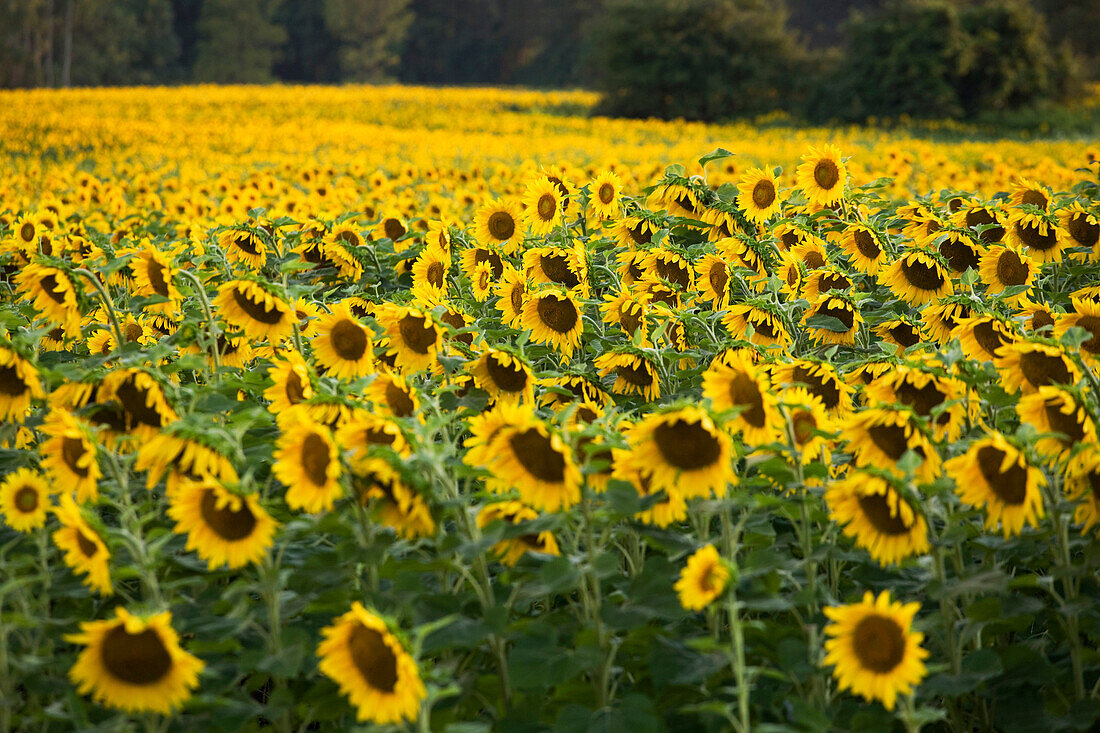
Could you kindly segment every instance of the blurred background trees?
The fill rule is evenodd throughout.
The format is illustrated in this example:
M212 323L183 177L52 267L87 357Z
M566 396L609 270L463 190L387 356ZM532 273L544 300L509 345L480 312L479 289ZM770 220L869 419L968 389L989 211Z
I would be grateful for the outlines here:
M1099 0L487 0L0 0L0 87L274 81L320 83L397 81L430 84L515 84L539 87L583 86L603 91L602 112L624 115L716 119L780 109L814 120L863 120L870 116L967 117L1072 99L1081 79L1100 80L1100 56L1094 36L1100 23Z

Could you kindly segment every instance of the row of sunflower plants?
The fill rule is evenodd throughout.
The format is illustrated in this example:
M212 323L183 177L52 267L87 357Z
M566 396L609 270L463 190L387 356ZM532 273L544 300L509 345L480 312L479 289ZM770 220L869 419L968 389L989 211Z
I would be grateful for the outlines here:
M883 196L884 180L855 186L837 148L808 151L790 189L780 188L780 170L748 169L737 184L707 185L706 166L729 156L721 149L700 159L701 176L674 165L650 187L632 194L611 171L581 185L539 173L519 195L502 195L463 220L436 220L420 231L349 212L333 218L250 211L246 220L180 236L159 214L119 230L80 215L19 211L4 219L0 362L0 514L0 729L243 729L556 730L1090 729L1100 717L1100 662L1095 651L1100 469L1096 424L1100 393L1100 210L1093 170L1071 191L1057 192L1028 179L989 199L951 189L903 202Z

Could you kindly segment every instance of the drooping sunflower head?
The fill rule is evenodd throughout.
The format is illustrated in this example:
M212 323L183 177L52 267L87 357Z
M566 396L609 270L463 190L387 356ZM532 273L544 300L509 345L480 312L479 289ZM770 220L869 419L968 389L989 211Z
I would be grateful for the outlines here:
M548 531L526 533L506 538L493 545L490 552L499 558L503 564L513 566L528 552L539 553L554 556L560 556L560 550L553 533ZM478 513L477 522L480 529L490 528L496 522L503 522L507 526L522 527L529 522L538 518L538 512L521 502L513 501L501 501L485 505Z
M619 246L628 251L632 251L646 247L651 243L653 236L660 229L660 225L655 221L640 213L622 218L613 228L613 233Z
M898 695L909 695L927 673L924 661L929 654L921 645L924 635L911 629L913 620L920 608L918 603L904 604L891 600L889 591L883 591L877 598L868 590L860 603L825 608L824 613L833 622L825 627L825 663L834 666L834 674L842 690L849 690L869 701L880 701L887 710L893 710Z
M309 419L303 419L287 427L278 440L273 469L274 475L287 487L286 502L291 509L299 509L311 513L332 510L335 500L344 494L340 478L342 472L338 448L328 428Z
M587 291L587 270L584 260L583 249L547 246L528 249L523 256L524 271L527 279L534 283L553 283L558 284L571 291L577 289Z
M98 453L97 444L87 424L65 409L55 408L50 411L41 429L48 438L40 445L39 452L42 458L42 465L58 493L75 495L78 501L95 501L98 497L98 480L102 474L98 464Z
M562 354L568 360L579 346L584 325L581 310L576 300L567 292L544 288L538 292L530 294L524 303L521 324L532 332L532 340L536 343L546 344Z
M1061 262L1067 241L1056 221L1051 217L1020 211L1010 215L1007 225L1007 240L1011 243L1026 249L1027 255L1036 263L1041 265L1051 262Z
M611 392L624 395L637 394L649 402L658 399L660 394L660 383L656 366L643 354L630 349L614 350L596 357L594 364L601 376L615 375L615 381Z
M86 586L107 597L113 593L109 567L110 551L98 532L86 520L80 507L70 493L62 493L59 498L59 503L52 508L61 525L52 535L53 541L64 554L64 563L76 573L86 576L82 580Z
M1081 377L1080 371L1061 346L1034 340L1020 340L1001 347L1000 356L993 361L1001 377L1001 386L1011 394L1021 390L1025 394L1032 393L1045 386L1052 385L1074 385Z
M19 291L32 299L35 308L48 320L61 326L65 336L76 337L80 335L81 314L78 299L78 290L72 277L62 268L32 263L22 268L16 278Z
M1090 249L1094 260L1100 252L1100 215L1094 210L1089 210L1079 201L1075 201L1070 205L1062 209L1058 213L1060 225L1065 232L1071 246Z
M174 275L169 257L148 242L131 264L134 274L134 294L166 299L168 300L144 306L147 310L169 316L176 314L181 297L173 281Z
M475 360L469 370L477 387L483 390L495 399L513 402L523 400L532 401L535 379L533 373L528 365L516 355L501 349L489 348Z
M1012 190L1010 196L1010 203L1014 206L1033 206L1044 211L1049 208L1052 194L1049 188L1027 178L1018 178L1012 185Z
M206 479L198 482L187 481L171 496L168 514L176 522L174 532L187 535L187 551L194 550L208 565L211 570L224 566L233 569L260 562L271 545L278 524L263 508L254 494L242 495L231 492L216 480Z
M126 430L134 435L146 436L176 420L178 416L170 403L164 387L151 370L132 368L115 370L104 378L97 392L97 401L101 403L117 403L121 411Z
M761 346L786 346L790 344L791 339L782 321L772 310L763 304L755 305L746 303L731 306L727 313L723 318L723 324L736 339L746 340Z
M268 408L272 413L277 414L311 398L314 393L312 371L300 353L293 349L280 352L280 358L274 361L268 372L268 378L274 383L264 391L264 396L269 402Z
M1022 396L1017 405L1017 413L1021 421L1034 426L1039 432L1053 434L1035 441L1036 450L1051 461L1060 461L1069 457L1078 446L1094 444L1097 437L1096 425L1082 400L1072 391L1056 386L1041 386L1033 393Z
M218 237L218 243L231 263L243 264L249 269L257 272L266 264L268 248L261 236L255 231L246 227L231 227L224 230Z
M243 332L248 338L258 341L266 339L274 345L289 338L297 321L295 310L281 298L271 292L273 288L256 280L238 279L226 283L219 288L219 293L213 301L221 316L227 323Z
M509 264L505 269L495 292L498 297L496 308L501 312L504 323L512 328L520 328L524 305L526 301L528 284L527 279L523 272Z
M992 314L971 316L970 318L962 319L952 331L952 335L959 340L964 353L968 358L980 362L991 361L1001 356L1003 347L1016 341L1019 337L1014 323Z
M802 325L806 328L811 339L817 344L830 344L853 345L864 320L851 296L827 292L819 297L803 316Z
M381 724L399 723L417 719L421 702L427 694L415 662L380 617L366 610L359 602L354 602L351 609L322 630L323 640L316 649L320 671L338 684L342 693L357 710L357 720Z
M1071 303L1075 312L1057 316L1054 331L1055 338L1060 338L1068 332L1070 328L1083 328L1090 336L1077 347L1081 355L1094 362L1100 359L1100 302L1094 299L1086 298L1072 298Z
M868 551L872 558L883 565L898 563L909 557L927 552L930 548L927 521L893 483L882 476L864 471L852 471L844 478L831 484L825 495L831 520L843 526L844 535L853 538L858 546Z
M168 714L187 700L198 685L198 677L204 666L203 662L179 647L179 638L171 625L171 613L167 611L147 618L132 615L121 606L116 608L116 618L107 621L81 622L81 633L68 635L65 640L85 646L69 674L81 694L91 694L94 700L108 707L132 713L149 712Z
M953 291L953 286L947 269L936 255L920 250L911 250L900 257L888 266L883 277L883 283L888 286L896 297L910 305L919 306L949 294Z
M38 371L32 363L17 352L9 348L0 346L0 420L8 420L21 423L33 400L43 399L45 395L40 382Z
M922 343L920 328L905 316L885 321L874 327L874 332L886 342L894 345L899 356L905 353L907 349Z
M429 506L424 496L413 487L388 460L378 457L370 457L356 462L353 469L352 485L360 503L373 509L373 513L380 523L395 530L401 536L407 539L430 536L435 533L436 526Z
M946 260L948 267L952 272L961 273L969 269L978 267L982 249L971 238L968 234L960 231L952 231L932 238L940 240L937 248L940 255Z
M869 466L885 470L899 476L904 474L898 464L906 453L912 451L921 459L913 474L920 480L926 482L933 481L940 472L941 464L939 455L932 443L923 431L923 422L912 410L903 408L873 407L853 414L844 421L841 436L848 443L848 452L852 453L857 467Z

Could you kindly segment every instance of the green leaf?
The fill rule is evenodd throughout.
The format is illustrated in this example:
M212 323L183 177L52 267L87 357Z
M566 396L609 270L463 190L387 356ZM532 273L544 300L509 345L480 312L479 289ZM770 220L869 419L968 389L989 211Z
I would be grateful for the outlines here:
M699 159L699 163L701 167L705 168L708 163L734 156L735 154L723 148L719 147Z

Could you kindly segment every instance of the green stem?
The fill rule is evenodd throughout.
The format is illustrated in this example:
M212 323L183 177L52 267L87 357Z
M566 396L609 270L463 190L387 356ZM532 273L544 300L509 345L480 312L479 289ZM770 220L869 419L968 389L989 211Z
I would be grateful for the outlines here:
M147 594L152 598L158 609L163 609L167 607L159 587L153 560L149 553L145 540L142 522L130 494L127 472L123 470L115 453L105 452L107 466L115 480L119 490L121 507L120 520L132 537L132 541L128 541L127 545L141 568L141 580Z
M591 498L586 496L581 502L583 525L586 546L587 562L584 581L588 589L586 595L590 602L586 603L588 616L595 630L597 645L601 652L602 659L600 674L595 682L598 702L601 709L609 704L609 684L610 670L613 653L610 649L601 617L602 593L599 580L594 571L597 545L593 528Z
M206 294L204 285L196 275L184 269L177 269L176 273L183 276L191 282L194 291L199 300L207 321L207 331L211 344L211 354L214 361L216 375L221 366L220 353L217 339L218 333L211 306Z
M125 341L117 316L112 299L104 286L96 275L88 269L82 268L77 268L73 271L81 275L93 284L108 313L108 317L116 338L116 348L121 348Z
M1078 585L1071 572L1073 568L1069 539L1069 524L1062 512L1059 487L1053 485L1060 478L1056 472L1054 479L1047 487L1052 519L1057 540L1058 553L1054 560L1064 568L1062 581L1064 598L1063 611L1065 615L1064 625L1069 645L1073 678L1075 699L1079 701L1084 699L1085 693L1083 670L1083 654L1076 603L1079 591Z

